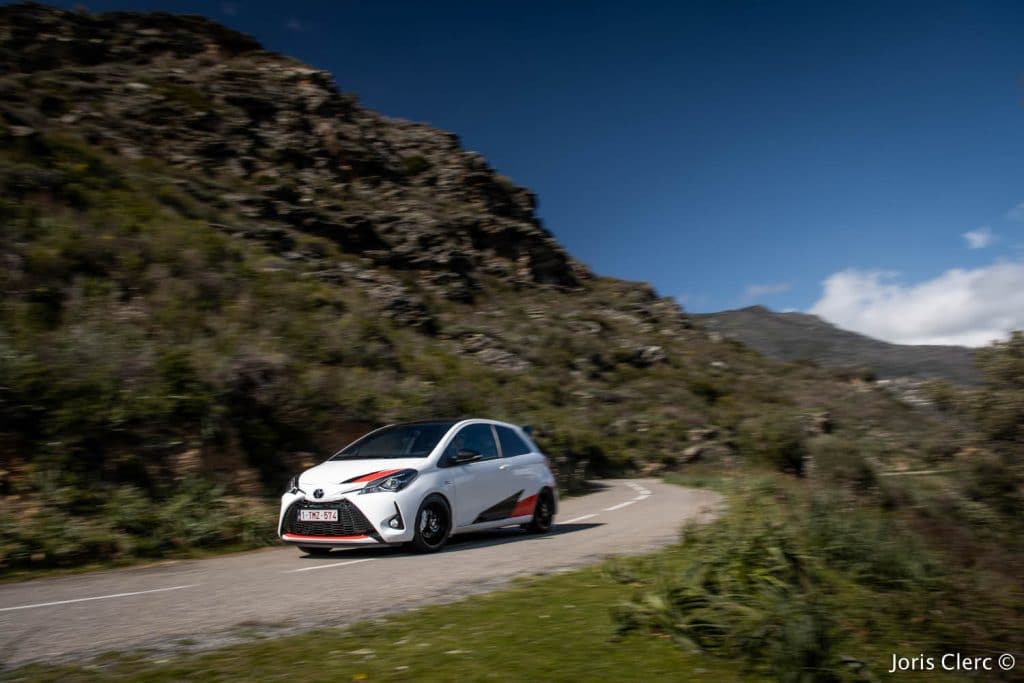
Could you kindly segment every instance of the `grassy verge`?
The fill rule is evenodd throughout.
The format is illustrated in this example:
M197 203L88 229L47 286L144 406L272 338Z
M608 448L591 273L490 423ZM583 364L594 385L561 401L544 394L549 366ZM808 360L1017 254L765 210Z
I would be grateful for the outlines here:
M668 483L683 486L708 489L728 494L736 492L736 477L737 473L735 468L722 465L705 463L699 463L687 466L684 470L666 473L664 480Z

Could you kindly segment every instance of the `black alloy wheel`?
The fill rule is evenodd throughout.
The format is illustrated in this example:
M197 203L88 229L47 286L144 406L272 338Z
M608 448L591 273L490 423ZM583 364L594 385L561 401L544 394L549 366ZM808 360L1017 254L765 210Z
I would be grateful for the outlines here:
M416 552L427 553L437 551L445 544L451 529L451 515L447 504L441 496L434 494L426 498L421 505L415 519L415 535L411 545Z
M551 529L553 521L554 511L554 500L550 490L544 489L540 492L535 508L533 518L526 528L530 533L546 533Z

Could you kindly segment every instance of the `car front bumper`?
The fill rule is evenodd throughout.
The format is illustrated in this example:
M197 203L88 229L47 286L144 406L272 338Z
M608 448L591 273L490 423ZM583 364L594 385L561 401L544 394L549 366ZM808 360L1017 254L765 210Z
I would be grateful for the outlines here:
M414 531L412 525L415 510L404 510L398 494L382 493L360 494L356 492L333 496L331 500L316 500L309 498L301 491L282 495L278 529L278 534L284 542L306 545L338 546L351 545L371 545L408 542L413 539ZM338 522L303 522L298 519L298 512L303 509L338 509ZM393 520L398 520L399 527L395 529Z

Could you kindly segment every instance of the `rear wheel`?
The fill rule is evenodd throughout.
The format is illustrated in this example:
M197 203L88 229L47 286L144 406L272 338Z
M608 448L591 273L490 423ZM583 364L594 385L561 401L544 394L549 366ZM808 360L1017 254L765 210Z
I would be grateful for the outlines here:
M451 518L450 511L446 502L441 496L434 494L425 499L421 505L415 519L415 536L410 545L416 552L427 553L437 551L443 546L447 539L451 529Z
M324 556L330 553L331 549L332 548L319 546L298 546L298 549L302 552L312 556Z
M546 533L551 529L553 521L554 511L554 499L550 490L544 489L538 495L537 502L534 511L533 519L525 528L532 533Z

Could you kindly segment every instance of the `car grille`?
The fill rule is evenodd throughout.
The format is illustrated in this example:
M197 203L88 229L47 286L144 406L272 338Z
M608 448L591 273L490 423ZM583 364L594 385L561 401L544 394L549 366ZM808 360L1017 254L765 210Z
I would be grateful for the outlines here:
M283 527L284 533L289 533L310 536L356 536L361 535L378 536L370 523L357 507L347 500L328 502L314 502L302 499L291 506L286 514ZM305 509L338 509L338 522L319 522L299 521L298 516L299 511Z

